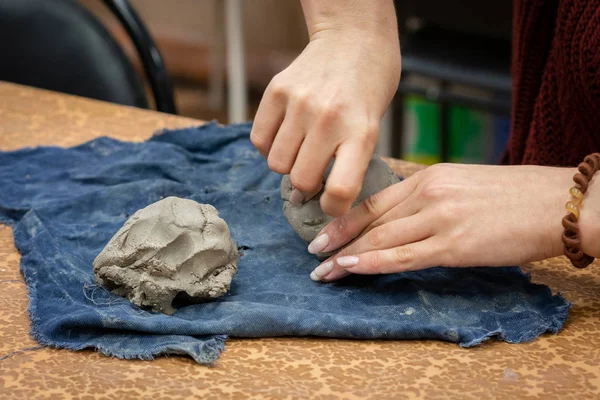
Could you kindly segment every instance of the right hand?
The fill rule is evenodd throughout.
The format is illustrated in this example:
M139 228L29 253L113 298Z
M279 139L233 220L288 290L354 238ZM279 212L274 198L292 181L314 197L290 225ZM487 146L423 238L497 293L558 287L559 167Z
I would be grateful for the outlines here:
M345 29L316 23L321 28L312 33L310 42L298 58L286 69L273 78L265 92L256 115L251 135L252 142L267 160L270 168L279 174L289 174L294 189L292 202L298 204L306 201L321 190L323 174L332 158L336 158L320 201L324 213L338 217L348 211L361 190L363 178L377 141L380 121L396 90L400 75L400 53L394 14L392 29L376 26L371 30L348 25Z
M438 266L459 267L519 265L560 255L564 251L561 237L564 230L561 221L565 214L564 205L570 196L568 192L575 169L533 166L495 166L448 164L436 164L367 198L347 214L331 221L308 247L311 253L332 252L350 244L316 268L311 275L312 280L332 281L350 274L385 274L412 271ZM586 247L585 238L597 244L600 227L598 216L600 192L594 185L588 189L580 221L582 250L593 256L597 254L600 246Z

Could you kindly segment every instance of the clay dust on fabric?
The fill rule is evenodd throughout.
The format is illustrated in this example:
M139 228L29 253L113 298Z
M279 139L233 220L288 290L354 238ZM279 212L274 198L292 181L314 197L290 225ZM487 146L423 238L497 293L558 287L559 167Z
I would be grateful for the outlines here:
M517 267L443 268L384 276L352 276L332 284L313 283L308 275L320 262L306 251L306 244L292 229L283 215L280 191L281 176L271 172L249 140L250 125L220 126L212 124L162 133L143 143L127 143L103 137L73 148L43 147L0 153L0 221L12 225L17 247L22 254L21 267L29 293L32 334L41 344L71 349L95 348L105 354L125 358L150 359L161 354L187 354L200 363L211 363L219 357L227 337L316 336L361 339L405 339L428 338L454 342L467 348L492 337L512 343L532 340L544 332L558 332L566 320L569 304L561 295L553 295L547 286L534 284ZM137 211L170 195L214 206L227 224L240 252L238 271L227 294L210 302L185 306L170 315L146 311L96 285L91 263L127 219Z

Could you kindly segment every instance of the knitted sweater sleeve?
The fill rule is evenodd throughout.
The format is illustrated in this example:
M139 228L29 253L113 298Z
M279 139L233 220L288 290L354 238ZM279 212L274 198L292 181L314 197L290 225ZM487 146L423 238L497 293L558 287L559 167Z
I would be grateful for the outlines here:
M515 0L513 26L513 108L511 136L505 162L513 164L526 164L576 166L589 153L600 150L600 0Z

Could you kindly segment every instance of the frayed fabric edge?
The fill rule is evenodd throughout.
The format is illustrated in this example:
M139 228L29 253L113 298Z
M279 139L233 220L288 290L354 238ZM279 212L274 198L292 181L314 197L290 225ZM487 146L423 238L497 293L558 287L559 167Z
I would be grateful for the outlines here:
M223 334L217 335L204 345L208 347L205 354L197 354L181 347L180 345L164 346L140 352L115 351L101 345L87 344L75 345L50 339L37 330L40 322L36 316L37 302L37 295L35 286L25 276L22 271L28 291L29 304L28 311L31 321L31 336L44 347L64 348L69 350L76 351L88 348L92 348L108 356L112 356L122 359L130 359L153 360L156 356L181 355L188 355L198 363L205 365L213 365L224 350L228 336ZM474 347L494 338L511 344L528 342L545 333L558 333L564 325L572 304L565 299L562 293L552 294L551 288L544 284L532 283L532 285L541 286L545 292L551 299L560 301L563 305L557 306L558 315L550 319L543 325L538 328L525 333L516 339L507 338L501 330L490 332L483 336L464 343L453 341L463 348ZM531 284L531 274L525 272L519 267L521 273ZM448 338L437 337L432 339L444 340Z
M187 355L199 364L210 366L214 364L224 350L228 335L216 335L210 340L201 345L202 353L196 353L186 349L179 345L166 345L159 348L156 347L148 350L131 352L126 350L122 351L115 351L105 346L85 343L79 345L53 340L49 338L39 331L40 320L37 316L37 290L33 284L25 277L29 301L28 312L31 322L31 327L30 334L41 346L45 347L62 348L73 351L76 351L90 348L100 352L105 355L116 357L120 359L129 359L152 360L157 356L180 355Z
M101 353L107 356L130 360L136 359L148 361L153 360L158 356L181 355L188 356L199 364L210 366L214 365L225 348L225 344L228 338L226 335L217 335L212 339L206 342L201 345L202 352L198 354L187 350L177 345L167 345L142 351L116 351L102 345L90 344L72 345L74 344L49 339L45 335L38 331L36 325L33 323L30 333L35 340L43 347L47 347L77 351L88 349L92 349Z

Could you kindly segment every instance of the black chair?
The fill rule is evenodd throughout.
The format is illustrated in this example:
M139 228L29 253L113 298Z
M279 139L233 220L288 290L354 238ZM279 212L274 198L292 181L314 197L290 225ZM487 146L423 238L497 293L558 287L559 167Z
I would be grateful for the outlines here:
M449 160L448 104L455 104L483 110L498 115L510 115L512 83L510 68L510 60L511 56L510 41L491 37L462 33L434 27L427 27L402 37L402 78L393 104L394 126L402 126L403 107L401 98L407 94L418 94L440 104L441 120L440 145L442 162ZM481 98L457 94L447 90L451 84L462 84L488 91L494 94L491 98ZM434 91L408 83L406 77L412 74L416 74L434 79L440 82L439 88ZM395 152L392 156L400 156L401 139L394 136L393 148Z
M108 31L89 11L73 0L0 0L0 79L11 82L142 108L149 108L142 81L118 44ZM160 54L146 28L126 0L103 0L124 26L136 47L152 90L157 110L169 113L176 114L172 85Z

